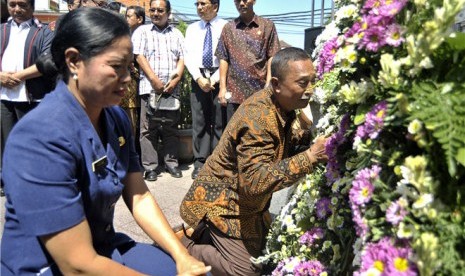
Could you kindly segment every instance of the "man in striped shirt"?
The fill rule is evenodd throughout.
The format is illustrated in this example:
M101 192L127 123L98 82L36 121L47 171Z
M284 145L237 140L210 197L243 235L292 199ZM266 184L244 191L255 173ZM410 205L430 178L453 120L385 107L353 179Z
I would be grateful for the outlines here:
M142 164L146 172L144 177L151 182L157 180L158 163L157 144L160 136L163 142L165 169L174 177L178 178L182 177L182 173L178 166L178 151L179 139L177 135L177 126L180 116L180 110L168 110L161 107L157 110L151 110L148 104L152 93L152 98L165 97L171 97L179 99L179 85L184 69L184 38L180 31L173 26L169 24L168 20L171 12L171 6L169 0L151 0L149 12L152 24L140 26L132 35L133 52L142 72L139 88L141 99L140 134L141 154Z

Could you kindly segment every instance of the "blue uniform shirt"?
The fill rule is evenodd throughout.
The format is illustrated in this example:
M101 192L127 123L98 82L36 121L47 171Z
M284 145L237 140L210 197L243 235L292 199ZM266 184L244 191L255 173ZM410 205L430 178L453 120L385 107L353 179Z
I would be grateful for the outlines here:
M105 126L106 144L102 144L85 111L68 89L64 82L59 82L55 90L44 98L40 105L19 121L9 136L4 154L3 173L4 189L6 193L6 220L1 245L1 259L2 273L25 274L35 274L53 264L53 260L40 242L39 236L55 233L76 225L86 218L90 226L94 247L99 254L109 257L116 246L113 241L115 234L113 226L114 207L121 194L124 187L121 181L128 172L141 171L130 128L130 123L122 108L115 106L104 109L102 114Z

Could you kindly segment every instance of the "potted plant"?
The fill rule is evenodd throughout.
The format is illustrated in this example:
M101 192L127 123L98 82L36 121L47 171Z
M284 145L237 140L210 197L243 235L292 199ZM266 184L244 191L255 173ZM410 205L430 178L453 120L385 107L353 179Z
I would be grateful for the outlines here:
M180 143L179 150L179 157L180 162L187 163L191 162L193 159L192 129L192 116L190 104L191 82L191 76L186 68L183 73L183 77L180 84L180 99L181 105L180 110L181 114L179 123L178 128L178 134ZM177 27L185 36L187 25L184 21L180 20Z

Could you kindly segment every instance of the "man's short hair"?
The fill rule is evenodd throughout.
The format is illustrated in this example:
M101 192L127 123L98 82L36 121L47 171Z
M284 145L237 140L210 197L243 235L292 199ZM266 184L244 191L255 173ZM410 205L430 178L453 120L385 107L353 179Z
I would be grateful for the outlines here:
M145 23L145 11L143 7L135 5L127 7L127 10L134 10L134 14L139 18L143 18L143 23Z
M166 5L166 12L169 13L171 12L171 5L169 0L150 0L149 6L151 7L151 3L155 1L165 1Z
M281 50L277 52L274 56L272 60L271 67L271 76L279 79L283 79L287 75L288 69L288 62L293 61L310 60L310 56L303 50L299 48L293 47L289 47Z

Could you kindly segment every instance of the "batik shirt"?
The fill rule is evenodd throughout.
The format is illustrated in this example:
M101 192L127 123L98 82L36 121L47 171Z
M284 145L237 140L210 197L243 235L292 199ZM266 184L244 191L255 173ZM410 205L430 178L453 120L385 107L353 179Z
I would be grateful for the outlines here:
M227 75L227 91L231 92L232 96L229 100L230 103L240 104L252 94L264 88L266 82L267 66L268 59L275 55L280 48L277 32L274 23L270 20L255 15L252 21L247 25L238 18L233 21L229 22L224 26L216 52L217 58L227 61L229 65Z
M259 254L271 222L268 210L273 192L280 190L293 184L299 179L312 171L312 164L304 151L290 157L288 155L290 147L299 144L306 145L310 143L310 131L294 130L290 127L296 116L294 112L287 114L280 109L273 95L271 88L267 88L256 93L243 103L236 112L227 126L219 143L212 154L207 160L181 204L181 215L185 222L194 227L205 217L207 221L229 237L243 239L252 255Z

